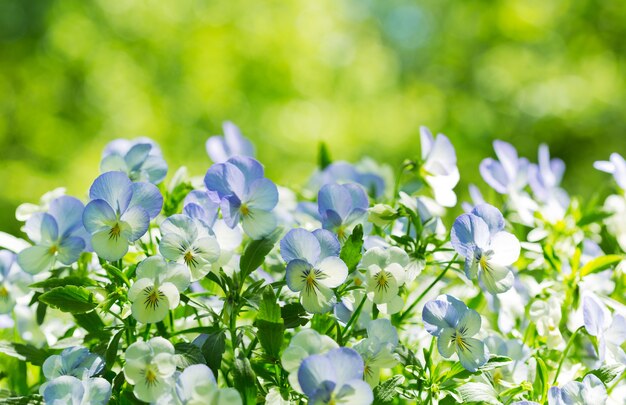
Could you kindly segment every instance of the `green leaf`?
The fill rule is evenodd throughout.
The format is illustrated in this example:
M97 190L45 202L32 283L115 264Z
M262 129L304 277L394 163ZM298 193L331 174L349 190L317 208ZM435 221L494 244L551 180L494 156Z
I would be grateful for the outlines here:
M605 219L610 217L615 214L600 210L598 211L594 211L590 213L586 214L577 221L577 226L582 227L594 223L599 223Z
M535 400L540 401L542 398L546 400L546 395L550 386L548 379L548 372L545 363L542 359L538 357L534 357L537 363L535 380L533 383L533 391L535 394Z
M201 349L201 348L191 343L182 342L174 345L175 349L177 367L183 369L191 365L196 364L205 364L205 358Z
M248 359L241 354L235 359L233 373L233 385L239 392L241 394L244 405L252 405L256 404L256 394L257 390L256 383L256 378L251 366L249 359Z
M163 208L163 212L166 217L170 216L179 212L179 210L181 203L190 191L194 189L190 182L182 182L175 186L171 193L166 193L164 200Z
M476 402L490 404L501 404L497 397L497 394L492 386L482 383L470 382L463 385L457 388L457 392L461 397L464 402Z
M105 324L95 310L87 313L80 313L74 314L74 317L78 326L79 326L86 330L91 335L99 337L103 340L107 339L110 334L109 330L105 330Z
M225 330L215 327L210 329L209 333L206 334L206 338L201 348L201 351L205 359L207 365L213 372L216 379L218 378L218 372L221 366L222 357L226 347L225 340Z
M348 268L351 274L356 268L361 259L362 255L363 237L363 228L361 224L358 224L354 229L352 233L349 238L345 242L340 253L340 258L344 261Z
M297 303L289 303L281 307L281 317L284 321L284 326L287 328L295 328L299 326L303 326L310 321L305 310L301 304L296 302Z
M613 364L605 365L588 373L588 374L592 374L598 377L605 385L611 382L621 374L625 370L625 366L618 363Z
M111 340L107 348L105 355L105 364L106 370L110 370L114 364L117 358L117 354L120 340L126 329L122 329L116 333Z
M281 233L281 229L278 229L271 234L259 240L252 240L246 247L240 259L241 280L245 280L245 278L264 263L265 258L273 248L277 241Z
M374 400L373 405L380 405L392 403L394 399L398 397L398 392L397 394L396 388L400 386L404 381L404 377L401 375L396 375L381 383L374 388Z
M258 337L262 347L269 356L273 358L278 358L283 341L285 328L283 319L281 317L281 309L277 302L277 299L273 289L270 285L264 289L258 312L255 323L258 330Z
M52 289L50 288L61 287L70 285L79 286L94 286L98 284L92 279L86 277L72 276L67 276L69 277L59 278L53 277L30 285L31 288Z
M44 362L52 353L47 350L38 348L29 344L13 343L5 341L0 341L0 352L12 357L16 358L22 361L26 361L38 366L41 366Z
M93 310L97 305L94 299L93 294L86 289L82 287L71 285L61 287L56 287L40 296L39 300L51 307L56 308L64 312L77 313L84 313Z
M3 390L0 393L0 403L6 405L33 405L44 404L43 397L38 394L33 394L26 396L18 396L20 397L11 396L10 392Z
M319 164L320 170L323 170L331 164L332 162L327 146L324 142L321 142L319 148Z
M618 263L623 260L623 256L619 255L606 255L593 259L587 263L580 269L580 274L582 278L589 274L600 271L604 270Z
M510 358L506 356L502 356L492 355L488 361L484 365L480 367L480 371L486 371L490 370L510 364L513 360Z

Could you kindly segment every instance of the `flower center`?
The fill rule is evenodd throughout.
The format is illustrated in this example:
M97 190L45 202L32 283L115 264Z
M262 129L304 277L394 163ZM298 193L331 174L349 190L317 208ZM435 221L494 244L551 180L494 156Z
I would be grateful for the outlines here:
M245 204L241 204L240 209L239 209L241 214L244 216L247 216L250 212L250 211L249 207Z
M48 252L51 255L55 255L58 251L58 247L55 245L53 245L49 247Z
M145 300L144 301L145 308L155 310L159 307L160 303L166 296L157 288L149 286L144 289Z
M196 259L191 251L192 250L190 250L186 252L183 257L185 264L189 267L194 267L198 264L197 259Z
M145 380L147 385L151 386L156 385L158 377L158 367L155 365L149 365L145 370L144 374Z
M4 286L0 286L0 299L1 299L5 301L8 299L9 295L9 293L6 287L3 285Z
M467 348L467 343L464 341L463 334L459 332L455 332L452 336L452 340L457 347L462 350L466 350Z
M110 229L109 234L109 239L113 239L117 241L120 236L121 232L121 227L120 229L119 223L115 223L113 227Z
M385 291L388 289L389 285L389 280L391 276L390 272L385 271L381 271L375 276L376 284L376 289L379 291Z

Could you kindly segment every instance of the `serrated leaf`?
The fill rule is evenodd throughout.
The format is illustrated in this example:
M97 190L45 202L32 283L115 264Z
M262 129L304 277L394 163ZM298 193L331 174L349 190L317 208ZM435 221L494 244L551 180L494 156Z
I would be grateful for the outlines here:
M29 344L14 343L5 341L0 341L0 352L12 357L16 358L22 361L26 361L38 366L41 366L43 363L51 353L47 350L38 348Z
M73 276L69 276L63 278L53 277L30 285L31 288L52 289L50 288L61 287L70 285L79 286L94 286L98 284L92 279L85 277Z
M273 358L278 358L283 341L285 327L283 319L281 317L281 309L277 302L276 296L271 286L267 286L264 290L257 315L255 325L258 330L258 337L261 345L267 354Z
M502 356L492 355L489 359L484 365L480 367L479 371L486 371L490 370L510 364L513 360L510 358L506 356Z
M397 398L398 394L396 388L400 386L404 381L404 377L401 375L396 375L392 377L376 386L374 390L374 400L373 405L380 405L392 403L395 398Z
M39 301L43 302L49 306L60 310L64 312L75 313L84 313L93 310L97 305L94 299L93 294L83 287L70 285L62 287L56 287L45 293L39 297Z
M600 271L604 270L618 263L623 260L623 256L619 255L606 255L593 259L587 263L580 269L580 274L582 278L589 274Z
M241 395L244 405L252 405L256 404L256 394L257 390L256 383L256 378L251 366L250 361L242 355L241 355L235 359L233 373L233 385L238 390Z
M183 369L191 365L196 364L205 364L205 358L201 349L201 348L191 343L182 342L174 345L175 350L177 367Z
M621 374L625 371L625 366L616 362L615 364L611 364L605 365L597 369L591 371L586 375L592 374L599 378L605 385L611 382Z
M289 303L281 307L281 317L284 321L285 328L295 328L299 326L303 326L309 322L306 311L300 303Z
M218 378L218 372L221 366L222 357L226 347L225 338L225 330L217 328L211 328L207 334L200 335L194 342L195 345L200 345L203 356L208 367L212 370L215 377Z
M362 256L363 238L363 228L361 224L358 224L354 229L352 233L345 242L342 248L340 253L340 257L348 267L350 273L354 271L360 261Z
M271 234L261 239L251 241L246 247L241 257L240 262L241 280L243 280L251 273L262 265L266 257L274 247L281 233L282 232L278 229Z
M476 402L490 404L501 404L497 397L497 394L492 386L482 383L470 382L472 383L467 383L457 388L457 392L461 397L464 402Z

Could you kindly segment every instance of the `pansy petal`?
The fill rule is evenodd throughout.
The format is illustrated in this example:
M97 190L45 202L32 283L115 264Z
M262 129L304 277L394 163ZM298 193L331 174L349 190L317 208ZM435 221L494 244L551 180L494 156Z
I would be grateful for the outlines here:
M256 180L264 177L264 170L263 166L260 162L253 158L248 156L232 156L228 161L228 163L238 168L244 176L246 184L249 186Z
M327 184L321 188L318 194L318 202L319 212L322 217L326 216L326 211L332 210L338 214L340 218L346 218L349 214L352 208L352 197L349 191L340 185L336 184Z
M330 288L335 288L341 285L346 280L348 273L348 269L345 263L340 258L333 256L331 256L324 259L315 266L317 270L321 271L326 277L319 282Z
M310 232L304 229L298 228L289 231L280 242L280 250L283 260L288 263L296 259L304 260L309 263L316 264L321 253L321 248L318 239Z
M139 206L133 206L123 213L120 219L121 222L125 223L126 227L123 227L122 233L123 232L126 239L132 242L138 239L146 233L149 227L150 217L146 210Z
M115 211L119 213L124 212L127 208L131 200L133 194L131 181L124 172L113 172L105 173L96 178L89 191L89 195L92 200L100 199L106 201L111 207Z
M238 223L240 219L240 212L241 202L239 198L235 195L228 195L222 200L220 205L222 216L224 221L229 227L234 228Z
M214 163L222 163L227 161L230 156L229 152L226 149L226 145L223 137L219 136L212 136L208 138L205 144L206 151L210 158Z
M82 218L84 226L88 232L93 233L110 229L112 223L116 222L116 215L113 209L105 200L97 199L88 203L83 212Z
M256 240L261 238L271 233L276 228L277 222L276 218L272 212L254 209L250 209L247 215L242 216L242 226L245 233L253 239Z
M457 353L461 363L465 369L471 372L475 372L480 367L486 363L488 359L488 352L484 343L478 339L472 338L463 338L463 344L457 346Z
M475 335L480 331L481 323L481 317L477 311L471 309L467 309L461 316L455 328L462 333L464 337L470 337Z
M233 194L240 198L244 197L246 180L243 173L235 166L229 163L219 163L211 166L205 175L204 182L208 190L216 192L221 199L228 195L232 195Z
M451 233L451 242L455 250L464 257L473 257L474 253L476 247L482 248L488 245L490 235L488 225L480 218L472 214L461 214L455 221Z
M167 273L163 276L163 281L173 284L179 292L183 292L189 287L190 281L190 274L188 269L184 266L180 264L173 262L169 262L167 265Z
M132 197L128 208L136 207L140 207L148 213L150 219L154 219L160 212L163 204L163 197L157 187L153 184L145 182L132 183Z
M127 294L130 301L134 301L139 299L141 292L145 290L146 288L150 288L154 286L154 280L147 278L138 278L129 289Z
M519 258L521 247L519 240L512 234L507 232L502 231L497 233L491 238L490 247L493 251L493 255L489 260L494 263L505 266L515 263Z
M341 247L340 243L336 235L329 231L325 229L318 229L314 231L313 230L313 234L318 241L320 245L321 250L320 255L320 259L330 256L339 256Z
M111 396L112 390L111 384L103 378L90 378L83 381L82 383L85 390L82 403L92 405L103 405L108 404L109 400Z
M62 240L58 246L58 255L57 257L60 262L66 265L69 265L77 261L80 255L85 248L85 242L82 238L78 237L67 237Z
M324 381L334 381L337 370L333 367L329 357L322 354L308 356L300 366L298 370L298 380L301 388L305 394L310 397L314 395Z
M499 294L508 291L513 286L514 280L514 276L512 272L508 267L489 262L488 265L479 273L479 277L489 292L493 294Z
M595 336L599 336L604 330L604 325L605 321L604 312L600 304L593 298L589 296L585 296L583 300L583 314L584 324L587 331L590 335Z
M256 180L251 184L246 201L246 203L250 208L268 211L274 208L278 201L278 191L275 184L267 178L263 178Z
M305 288L300 292L301 299L301 303L306 311L314 314L317 313L324 313L331 310L336 301L335 294L333 290L320 283L319 282L316 286Z
M289 262L286 268L286 281L288 286L291 290L295 292L300 291L304 289L306 285L306 279L309 272L313 271L312 265L305 261L297 259Z
M50 252L50 247L48 246L35 245L35 246L30 247L23 250L18 254L17 259L19 266L28 273L33 274L37 274L45 270L51 269L56 259L54 254Z
M331 365L335 372L335 379L333 380L339 387L354 379L362 379L364 371L364 363L359 353L353 349L344 347L333 349L325 354L330 360Z
M84 206L82 202L74 197L66 196L62 196L50 202L48 213L55 218L58 228L58 234L61 236L66 236L74 230L82 226L82 217Z
M479 168L480 173L485 182L500 194L506 194L509 181L507 174L501 163L491 158L486 158L481 161Z
M444 328L438 337L437 341L437 345L439 353L445 358L449 358L455 353L456 347L455 335L456 333L454 329L450 328Z
M78 404L82 403L84 392L84 388L81 380L71 376L61 376L47 383L47 384L43 392L43 396L46 404L56 405L69 404Z
M157 299L152 297L153 292L152 288L147 290L144 290L138 295L136 300L132 304L131 309L133 317L138 321L142 323L156 323L165 319L169 312L171 306L167 297L162 295ZM173 288L176 289L172 284L168 284Z
M120 259L125 255L128 250L128 241L121 237L112 237L109 231L105 230L97 232L93 235L91 240L92 246L97 255L102 258L109 261L115 261Z
M505 225L504 218L500 211L495 207L486 203L475 206L471 213L481 218L488 225L490 233L493 235L503 230Z

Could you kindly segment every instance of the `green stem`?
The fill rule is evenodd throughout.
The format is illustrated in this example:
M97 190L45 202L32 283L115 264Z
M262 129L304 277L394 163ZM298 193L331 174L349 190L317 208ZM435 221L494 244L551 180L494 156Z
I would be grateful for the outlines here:
M344 339L348 336L351 327L358 318L359 317L363 307L367 298L367 295L364 295L364 296L356 309L349 320L344 329L342 335L341 333L342 340L346 340Z
M145 327L145 329L143 335L143 340L146 341L148 340L149 333L151 328L151 323L147 323Z
M562 355L557 368L555 376L553 380L552 385L555 385L561 369L565 359L567 355L570 348L574 342L575 338L579 331L583 329L584 327L585 326L581 326L571 335L569 339L565 349Z
M412 302L409 306L399 317L398 324L401 324L404 319L408 316L415 307L421 300L445 275L457 258L458 254L457 253L447 265L444 269L430 285L418 296L416 300Z

